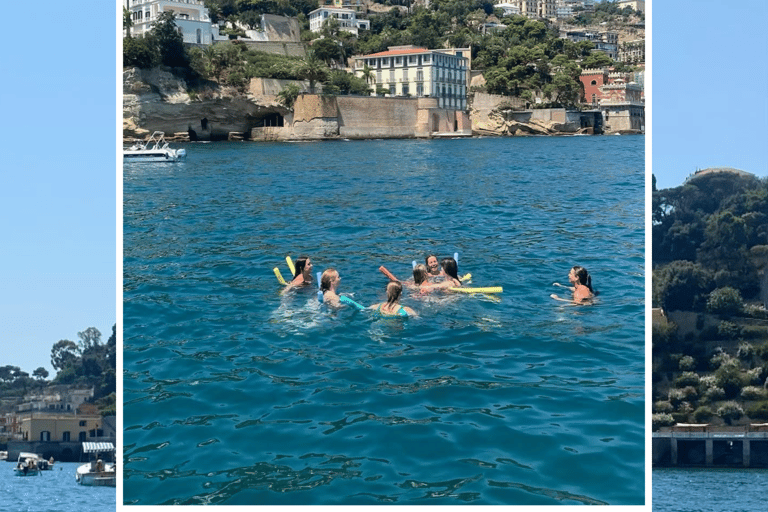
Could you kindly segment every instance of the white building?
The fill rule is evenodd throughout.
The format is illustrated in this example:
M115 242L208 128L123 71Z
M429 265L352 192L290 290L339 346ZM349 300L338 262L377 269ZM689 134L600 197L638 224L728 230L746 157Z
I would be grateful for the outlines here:
M74 413L85 401L93 397L94 393L94 388L80 389L68 389L65 387L59 387L50 389L38 394L32 394L25 397L25 401L17 406L17 412L38 411Z
M357 36L359 29L370 30L370 20L357 19L357 12L353 9L329 7L321 7L309 13L310 30L313 32L320 32L324 23L327 19L332 17L338 20L340 29L350 32Z
M556 0L556 8L557 18L561 19L566 18L570 18L576 15L579 11L594 12L594 0Z
M131 36L141 36L150 31L153 23L157 21L159 15L166 11L172 11L175 15L175 23L181 32L184 43L206 45L212 44L213 40L212 25L207 8L202 0L124 0L124 6L130 10L133 24L131 31Z
M386 88L389 92L389 96L409 96L438 98L438 107L451 110L467 110L467 88L469 72L469 60L463 53L469 54L469 49L453 50L432 50L410 46L390 47L387 51L363 56L355 57L354 72L356 76L362 77L366 66L372 71L373 88Z
M515 3L515 4L508 2L510 1L505 1L500 3L495 4L495 8L499 8L503 10L504 16L520 15L521 13L519 4Z

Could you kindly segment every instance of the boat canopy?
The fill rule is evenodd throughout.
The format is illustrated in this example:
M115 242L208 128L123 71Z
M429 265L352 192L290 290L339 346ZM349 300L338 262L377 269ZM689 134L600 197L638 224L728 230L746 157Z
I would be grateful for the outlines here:
M113 443L109 442L83 442L82 445L84 453L97 453L110 452L115 450Z

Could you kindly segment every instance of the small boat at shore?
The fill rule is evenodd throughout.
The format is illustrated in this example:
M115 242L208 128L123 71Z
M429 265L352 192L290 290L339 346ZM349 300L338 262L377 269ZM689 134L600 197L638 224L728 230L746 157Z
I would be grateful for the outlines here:
M114 462L106 462L100 457L103 455L111 455L114 461L115 446L111 443L83 442L83 453L88 453L90 457L90 462L80 465L76 471L76 480L80 485L95 486L103 486L116 487L116 468Z
M186 157L186 151L183 149L172 149L164 138L164 132L159 131L155 131L146 142L138 142L127 148L123 148L123 156L124 162L132 161L141 162L175 162Z
M14 474L17 476L38 476L41 474L40 463L40 459L37 454L26 452L20 452L17 463L14 469Z

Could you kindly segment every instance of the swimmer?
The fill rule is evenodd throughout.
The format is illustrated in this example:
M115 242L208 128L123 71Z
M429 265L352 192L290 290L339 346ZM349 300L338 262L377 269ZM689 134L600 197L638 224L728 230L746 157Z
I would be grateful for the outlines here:
M387 292L387 302L375 304L369 307L381 316L388 317L413 317L418 316L412 308L400 305L399 300L402 293L402 284L396 281L392 281L387 284L386 290Z
M339 296L336 291L338 285L341 279L339 273L333 268L328 268L323 273L320 280L320 288L323 298L322 303L337 307L341 305Z
M429 277L435 277L440 275L441 271L437 256L430 254L425 259L426 266Z
M452 257L442 258L441 263L441 275L445 276L445 281L449 283L451 287L461 287L462 285L460 280L458 276L458 269L456 260Z
M426 266L421 264L415 266L413 270L414 284L421 292L429 292L431 289L446 288L454 285L448 280L438 283L429 282L428 279L429 274Z
M290 282L290 286L304 286L312 284L312 262L308 256L302 256L295 261L295 272L292 281Z
M585 268L577 265L571 269L568 276L569 280L573 287L568 287L555 282L553 285L570 289L573 293L573 302L578 303L582 303L594 297L596 293L592 287L591 281L591 277ZM558 300L565 300L552 293L551 297Z

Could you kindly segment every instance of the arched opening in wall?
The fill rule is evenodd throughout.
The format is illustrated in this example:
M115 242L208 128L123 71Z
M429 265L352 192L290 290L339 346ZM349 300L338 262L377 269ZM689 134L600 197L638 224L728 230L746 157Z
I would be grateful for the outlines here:
M458 132L458 118L456 113L454 113L454 127L453 131L456 132Z
M432 114L432 122L431 131L434 132L439 132L440 123L439 116L436 114Z
M276 112L268 114L264 117L257 123L256 127L284 127L284 117L280 114Z

